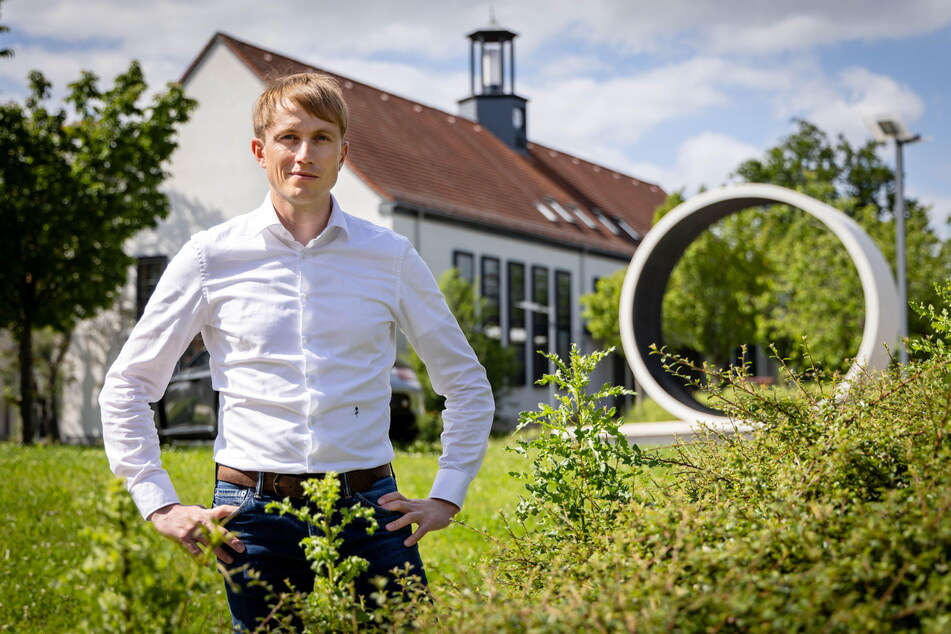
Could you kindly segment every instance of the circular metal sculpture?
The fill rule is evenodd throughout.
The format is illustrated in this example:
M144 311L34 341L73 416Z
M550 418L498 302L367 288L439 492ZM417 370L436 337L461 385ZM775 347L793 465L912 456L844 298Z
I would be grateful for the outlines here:
M631 261L622 288L620 303L620 323L623 348L640 388L669 413L686 421L702 421L718 424L730 422L723 414L698 403L680 381L663 370L660 356L649 352L652 345L662 346L662 305L664 293L672 271L689 245L706 229L723 218L748 208L779 203L805 211L823 223L843 244L857 268L863 289L865 308L865 324L861 344L854 363L845 377L846 386L864 371L885 368L890 360L886 346L898 341L898 304L897 293L890 268L871 238L848 216L826 204L803 194L779 186L762 184L743 184L705 192L683 203L667 214L648 232Z

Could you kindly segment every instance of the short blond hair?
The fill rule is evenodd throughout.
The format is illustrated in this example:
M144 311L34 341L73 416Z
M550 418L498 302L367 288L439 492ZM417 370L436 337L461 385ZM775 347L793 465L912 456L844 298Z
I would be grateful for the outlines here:
M349 119L349 111L338 82L334 77L321 72L310 72L283 76L270 81L255 103L252 114L252 121L255 136L262 140L267 129L272 125L275 114L284 101L288 101L297 105L312 115L335 124L339 127L342 139L347 130Z

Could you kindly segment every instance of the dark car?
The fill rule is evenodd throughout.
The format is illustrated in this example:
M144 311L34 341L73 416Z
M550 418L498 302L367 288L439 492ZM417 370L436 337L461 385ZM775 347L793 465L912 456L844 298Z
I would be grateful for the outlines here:
M153 405L157 427L161 441L182 440L207 440L216 438L218 427L219 394L212 388L208 351L202 346L195 346L179 362L162 399ZM423 410L423 392L414 370L398 361L391 371L390 436L393 441L402 443L411 442L417 435L417 421Z

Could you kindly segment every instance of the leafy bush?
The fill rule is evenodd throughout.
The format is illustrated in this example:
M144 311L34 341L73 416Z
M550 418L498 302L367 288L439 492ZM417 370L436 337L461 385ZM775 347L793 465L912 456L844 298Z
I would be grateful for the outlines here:
M469 632L682 631L686 632L899 631L943 632L951 630L951 475L948 471L951 410L951 317L926 306L922 315L932 323L937 336L915 344L929 357L851 386L847 399L837 399L835 376L810 386L792 374L788 380L801 386L797 397L773 394L745 382L742 370L706 381L714 396L728 397L720 405L737 420L755 414L759 427L749 436L729 436L711 432L693 444L678 446L664 459L676 472L651 495L634 495L609 523L596 523L597 531L579 540L578 525L566 522L545 524L547 550L518 551L549 574L530 574L530 565L519 578L503 567L499 580L488 578L481 588L464 589L446 599L440 623L443 630ZM559 487L544 486L558 477L557 465L572 462L546 437L535 449L540 480L528 480L531 495L542 493L557 507ZM557 413L545 412L546 421L569 415L573 408L564 399ZM651 485L641 477L628 482L645 490ZM517 549L527 542L510 538L505 548ZM951 284L940 289L945 302L951 302Z
M270 621L265 621L259 629L265 631L290 625L296 616L300 618L305 632L357 632L371 620L371 614L355 592L355 579L369 567L367 560L354 556L340 558L341 534L346 526L358 519L367 520L367 533L372 534L376 527L373 509L357 506L340 510L338 516L334 506L339 498L340 483L333 473L329 477L304 481L304 493L313 503L308 506L295 506L289 499L268 504L267 511L293 516L318 528L314 535L304 538L301 545L316 574L313 588L299 589L276 597L276 607Z
M523 412L517 430L541 430L527 439L519 439L510 450L531 460L531 470L510 473L514 478L523 482L528 495L521 500L514 514L524 530L515 534L499 555L506 579L523 582L526 573L539 574L538 568L547 569L553 554L563 552L565 540L586 548L596 548L603 535L614 530L618 517L635 498L634 480L646 462L638 446L628 442L621 431L615 408L601 404L619 395L631 392L623 388L606 385L596 392L588 393L590 376L596 366L612 349L582 356L572 344L569 360L563 360L553 354L546 355L555 367L554 373L545 375L536 383L555 386L557 409L541 403L537 412Z
M196 590L202 566L212 565L215 556L206 553L197 566L180 567L174 553L156 546L161 539L141 518L121 479L113 479L102 500L97 500L96 506L100 511L100 525L83 528L83 535L93 543L89 553L81 566L66 573L59 586L60 592L85 604L82 609L83 619L75 624L76 628L87 632L124 634L151 632L160 633L195 632L208 631L209 624L190 622L186 617L190 594Z

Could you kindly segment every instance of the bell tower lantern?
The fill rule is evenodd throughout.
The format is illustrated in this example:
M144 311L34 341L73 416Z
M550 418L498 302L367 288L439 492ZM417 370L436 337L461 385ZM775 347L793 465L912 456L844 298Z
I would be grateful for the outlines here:
M498 25L493 16L489 26L470 33L470 96L459 101L460 115L474 120L493 133L508 145L525 154L527 141L526 126L526 108L527 100L515 94L514 38L517 34Z

